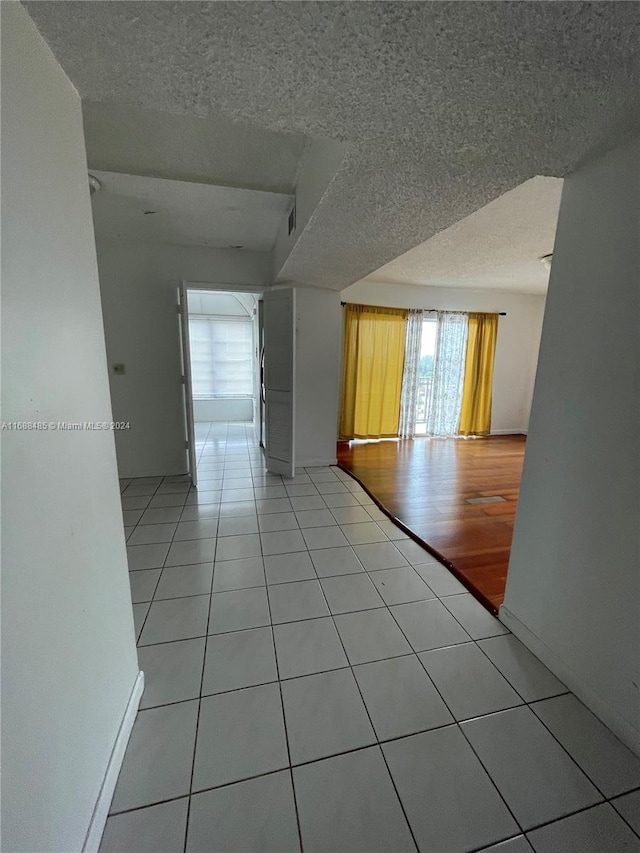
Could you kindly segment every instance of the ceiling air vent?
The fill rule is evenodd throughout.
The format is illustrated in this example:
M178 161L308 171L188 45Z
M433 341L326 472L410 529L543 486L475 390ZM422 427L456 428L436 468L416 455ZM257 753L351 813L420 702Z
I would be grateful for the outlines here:
M288 233L289 235L295 230L296 226L296 208L295 203L289 214L288 221Z

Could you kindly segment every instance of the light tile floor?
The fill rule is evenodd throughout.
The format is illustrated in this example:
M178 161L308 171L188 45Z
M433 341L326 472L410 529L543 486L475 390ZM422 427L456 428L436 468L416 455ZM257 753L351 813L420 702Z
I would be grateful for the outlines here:
M266 473L251 427L231 424L198 424L199 486L195 491L184 477L146 478L121 482L140 665L147 684L110 810L100 853L209 853L251 851L340 853L501 851L505 853L604 853L640 851L640 763L502 624L487 613L441 565L388 521L354 480L336 468L309 468L289 480Z

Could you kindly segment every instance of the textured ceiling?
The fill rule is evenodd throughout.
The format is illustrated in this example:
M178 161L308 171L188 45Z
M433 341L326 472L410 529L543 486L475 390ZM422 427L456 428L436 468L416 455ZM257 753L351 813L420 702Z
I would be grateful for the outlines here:
M639 126L638 57L640 10L639 3L516 2L254 2L65 2L24 4L84 99L154 110L239 120L276 132L335 138L348 142L348 154L280 273L281 277L340 290L535 175L563 176L584 159L612 145Z
M505 194L459 222L385 265L364 279L368 281L475 289L480 288L526 293L546 293L550 273L539 260L541 256L552 253L563 181L553 177L535 177Z
M291 196L280 194L108 172L93 169L92 173L102 182L102 189L91 197L95 231L98 239L122 239L139 242L207 246L219 248L240 247L247 250L268 251L272 249L280 223L291 203Z
M144 175L282 193L293 193L298 165L306 141L304 136L273 132L246 122L233 121L223 116L217 116L215 120L148 110L118 104L84 101L83 116L89 168L139 175Z

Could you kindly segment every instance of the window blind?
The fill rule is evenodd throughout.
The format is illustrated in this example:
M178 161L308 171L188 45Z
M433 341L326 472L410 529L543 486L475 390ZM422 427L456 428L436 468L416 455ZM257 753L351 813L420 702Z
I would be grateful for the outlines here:
M253 397L253 335L251 318L244 318L191 315L189 319L189 326L193 395L195 399L201 399L221 397Z

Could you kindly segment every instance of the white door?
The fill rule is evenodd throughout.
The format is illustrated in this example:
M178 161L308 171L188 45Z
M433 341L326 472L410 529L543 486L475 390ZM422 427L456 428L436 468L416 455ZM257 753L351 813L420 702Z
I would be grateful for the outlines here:
M266 441L265 414L265 384L264 367L265 363L264 346L264 302L262 297L258 303L258 321L259 343L259 359L258 374L259 394L258 398L259 404L259 444L264 450Z
M262 411L262 299L257 303L253 318L254 367L253 423L255 440L258 444L262 445L261 425Z
M193 486L197 486L197 467L195 437L192 385L189 337L188 310L188 299L186 286L184 281L178 289L178 306L182 361L182 380L186 435L186 444L189 472Z
M289 288L264 292L264 358L265 412L265 452L267 469L271 472L293 477L295 473L295 416L294 412L295 390L295 289Z

